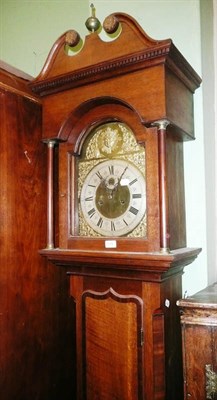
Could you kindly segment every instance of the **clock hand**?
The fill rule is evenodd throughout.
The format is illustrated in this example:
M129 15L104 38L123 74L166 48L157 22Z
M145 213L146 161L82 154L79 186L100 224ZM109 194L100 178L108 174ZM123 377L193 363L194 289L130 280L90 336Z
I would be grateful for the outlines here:
M115 190L116 191L119 184L119 181L117 177L110 175L105 179L104 183L106 190L106 191L108 194L108 198L111 199L113 198L113 194Z
M110 199L114 198L113 197L114 192L117 190L118 186L121 186L121 181L125 173L128 168L128 166L126 166L121 174L119 178L118 177L114 178L114 176L108 176L103 182L105 186L106 190L108 193L109 200Z
M126 166L121 174L121 175L116 181L113 177L112 179L112 183L111 184L111 179L105 180L104 182L106 189L106 190L108 193L109 200L110 199L114 198L113 197L114 192L118 189L118 186L121 186L121 181L125 173L128 168L128 166Z
M118 180L118 184L120 184L123 176L128 168L128 166L126 166L124 170Z

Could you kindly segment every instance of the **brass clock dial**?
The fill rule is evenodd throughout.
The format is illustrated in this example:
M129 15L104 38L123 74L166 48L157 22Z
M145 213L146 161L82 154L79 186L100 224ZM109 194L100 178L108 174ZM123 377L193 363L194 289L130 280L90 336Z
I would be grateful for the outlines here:
M108 122L100 125L91 132L84 143L82 154L78 162L78 199L79 221L79 236L103 236L114 237L125 236L146 237L146 192L145 169L145 149L138 144L132 131L127 125L121 122Z
M100 163L93 167L87 176L82 187L80 198L81 209L84 217L88 225L96 232L104 236L122 236L127 234L133 230L139 223L144 216L146 207L145 181L141 172L131 162L120 159L111 159Z

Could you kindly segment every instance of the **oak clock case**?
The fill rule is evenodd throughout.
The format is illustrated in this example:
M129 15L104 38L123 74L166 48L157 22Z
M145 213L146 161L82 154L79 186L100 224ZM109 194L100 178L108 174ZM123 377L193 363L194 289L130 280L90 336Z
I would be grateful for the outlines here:
M71 372L76 379L77 387L76 400L93 400L97 398L111 400L183 400L183 388L180 323L176 302L182 295L182 276L184 267L193 262L201 250L186 248L183 142L194 139L193 94L200 84L200 78L169 39L159 41L150 38L133 18L126 14L116 13L106 19L103 26L106 32L113 35L119 23L121 28L116 39L108 43L101 40L97 32L92 32L86 39L84 46L75 57L67 57L65 50L66 43L76 47L78 36L74 31L69 31L57 40L40 75L30 83L31 89L41 97L43 106L43 138L48 147L47 247L39 252L57 267L65 268L70 282L70 294L75 312L74 330L76 337L74 368Z
M109 237L130 236L146 237L146 193L145 170L145 149L138 145L132 131L123 123L112 122L100 125L90 134L91 138L86 140L81 158L78 162L78 186L79 236L107 236Z

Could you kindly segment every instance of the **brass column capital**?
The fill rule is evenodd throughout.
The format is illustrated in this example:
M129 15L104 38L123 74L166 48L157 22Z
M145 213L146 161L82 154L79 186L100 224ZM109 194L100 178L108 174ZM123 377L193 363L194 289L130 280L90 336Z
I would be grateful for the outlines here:
M170 125L170 121L166 119L160 119L162 120L158 120L154 122L150 125L155 126L159 129L157 130L166 130L167 126Z

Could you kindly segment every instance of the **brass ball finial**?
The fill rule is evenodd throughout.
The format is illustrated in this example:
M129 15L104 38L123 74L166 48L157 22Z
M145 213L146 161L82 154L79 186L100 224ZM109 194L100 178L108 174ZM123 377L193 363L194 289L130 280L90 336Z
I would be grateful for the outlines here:
M96 10L93 4L90 5L91 9L91 17L90 17L86 20L85 24L87 28L90 32L96 32L99 28L101 24L100 23L100 22L95 15L95 12Z

